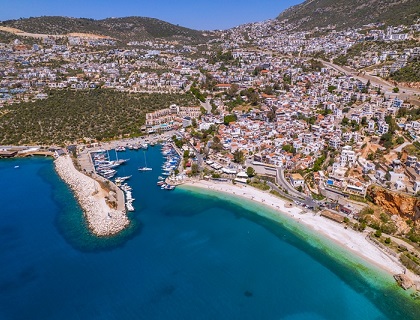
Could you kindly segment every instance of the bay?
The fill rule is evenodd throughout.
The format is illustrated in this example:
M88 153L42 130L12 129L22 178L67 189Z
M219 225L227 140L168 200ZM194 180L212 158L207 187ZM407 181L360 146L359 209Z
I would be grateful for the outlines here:
M164 191L155 185L162 161L158 145L146 151L148 165L154 167L152 172L140 172L136 169L144 163L143 151L128 151L118 155L131 160L118 169L120 175L134 175L128 182L133 189L135 212L129 214L132 223L129 229L113 238L96 238L87 229L82 212L70 190L55 173L52 160L47 158L0 160L0 264L0 319L418 319L420 314L419 304L398 288L389 276L353 257L345 256L346 252L287 220L273 221L267 209L257 205L204 191L178 188L174 191Z

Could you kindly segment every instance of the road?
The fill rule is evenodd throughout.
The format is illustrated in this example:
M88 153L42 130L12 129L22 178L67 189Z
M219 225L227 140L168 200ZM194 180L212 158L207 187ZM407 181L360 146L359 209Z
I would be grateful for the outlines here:
M330 62L322 60L319 60L326 66L348 75L350 75L359 80L366 82L369 80L372 84L379 87L381 91L392 92L393 88L396 87L394 84L377 77L366 74L361 74L357 71L345 66L340 66ZM419 99L414 95L420 95L420 89L411 88L398 86L400 90L397 96L404 100L413 99L419 102Z
M310 197L309 197L304 194L299 192L290 185L286 179L284 175L284 171L283 168L277 168L277 183L285 190L287 190L287 196L292 198L293 200L302 202L302 201L307 205L311 207L316 207L317 205L315 201Z
M212 107L210 103L211 98L210 100L210 98L206 98L206 100L207 101L203 102L200 103L203 108L206 109L207 113L211 113Z

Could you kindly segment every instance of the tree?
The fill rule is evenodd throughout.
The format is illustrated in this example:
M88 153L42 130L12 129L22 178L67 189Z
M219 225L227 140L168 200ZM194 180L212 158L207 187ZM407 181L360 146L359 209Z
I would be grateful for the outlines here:
M228 90L227 90L226 94L231 98L233 98L236 94L239 89L239 86L236 84L232 84Z
M231 122L233 122L237 120L237 118L235 114L229 114L231 115L226 115L224 118L224 124L227 125Z
M191 175L196 176L199 172L199 167L197 163L193 163L191 166Z
M282 146L282 150L283 150L290 153L294 154L296 153L296 149L291 145L290 144L286 144Z
M400 92L399 91L399 89L400 88L397 87L393 88L393 92L396 93Z
M385 239L385 243L388 244L392 243L391 242L391 238L389 237L388 237Z
M328 86L328 89L327 89L329 93L332 93L335 89L336 91L337 87L333 85Z
M349 124L349 119L346 117L344 117L341 122L341 125L346 126Z
M396 140L396 141L397 144L401 144L405 142L403 141L405 141L403 137L399 136Z
M254 168L250 167L248 167L246 171L246 172L248 176L249 177L253 177L255 175L255 171Z
M380 230L379 230L377 230L374 235L376 235L374 236L378 238L381 237L382 233Z
M242 150L236 150L233 154L234 158L234 162L242 164L245 160L245 158L244 154Z

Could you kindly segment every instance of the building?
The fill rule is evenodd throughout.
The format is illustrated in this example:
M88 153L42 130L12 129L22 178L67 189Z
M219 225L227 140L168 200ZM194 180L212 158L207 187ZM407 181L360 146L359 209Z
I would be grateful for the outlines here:
M356 155L354 151L352 150L351 146L344 146L340 156L340 166L343 167L352 167L355 165L356 161Z
M389 129L389 125L388 124L384 122L380 122L379 124L379 128L378 130L379 134L383 135L383 134L387 133Z
M296 187L303 186L305 182L303 177L299 173L295 173L290 175L290 181L293 187L298 188Z
M416 193L420 192L420 181L416 181L414 184L413 189L415 193Z

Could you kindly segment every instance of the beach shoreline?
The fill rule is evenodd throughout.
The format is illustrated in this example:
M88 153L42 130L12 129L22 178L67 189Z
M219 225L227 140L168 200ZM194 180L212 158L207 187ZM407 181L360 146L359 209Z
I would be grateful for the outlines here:
M332 241L337 245L347 252L356 256L385 272L392 277L397 274L406 274L413 283L413 289L420 290L420 277L414 274L405 268L397 258L390 255L381 250L377 246L367 239L367 233L358 232L350 228L346 228L341 224L311 212L303 212L303 210L293 205L290 206L289 202L273 195L250 186L203 180L197 181L188 181L179 187L191 190L194 188L211 191L249 200L259 205L263 205L275 212L276 217L280 219L285 218L291 218L296 222L313 231L325 238Z
M102 188L99 182L87 176L76 169L70 156L67 155L58 157L54 162L55 170L61 178L73 191L82 209L89 228L92 233L97 236L102 237L112 236L122 231L131 223L127 217L125 209L121 210L113 209L107 204L107 199L115 199L117 197L109 191Z

